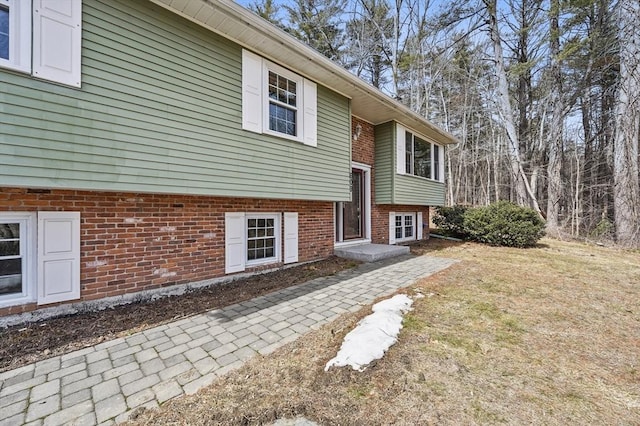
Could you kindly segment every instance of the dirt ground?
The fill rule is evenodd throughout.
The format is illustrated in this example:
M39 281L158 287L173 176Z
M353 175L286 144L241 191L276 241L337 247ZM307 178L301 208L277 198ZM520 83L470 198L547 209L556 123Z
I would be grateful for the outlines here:
M196 394L169 401L157 410L143 411L133 422L139 425L265 425L277 418L304 416L323 425L535 424L554 425L577 424L640 424L640 253L545 239L535 248L524 250L431 240L413 247L413 253L458 258L461 262L404 290L411 295L418 291L427 297L414 299L413 311L406 315L398 343L362 373L344 367L324 371L325 363L334 356L347 332L370 311L370 307L343 316L264 357L256 357Z
M305 282L318 277L332 275L342 270L355 267L357 262L334 257L321 261L257 275L227 283L195 290L183 295L167 297L153 301L123 305L96 312L78 314L40 322L0 329L0 372L15 368L37 361L97 344L101 342L156 326L163 323L243 301L277 290Z

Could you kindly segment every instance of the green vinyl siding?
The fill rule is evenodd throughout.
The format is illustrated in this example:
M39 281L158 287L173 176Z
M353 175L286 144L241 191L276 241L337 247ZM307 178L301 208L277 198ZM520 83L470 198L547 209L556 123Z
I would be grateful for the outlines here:
M375 166L376 170L375 181L375 200L377 204L415 205L428 206L445 205L445 187L444 183L417 176L396 173L397 152L396 147L396 122L388 122L375 127ZM404 162L404 157L398 160Z
M444 205L445 199L445 187L443 183L416 176L408 175L396 175L395 179L394 204L429 206L440 206Z
M82 89L76 89L37 80L28 76L0 69L0 146L0 181L2 186L12 186L193 194L246 197L340 201L349 201L350 133L349 99L318 85L318 147L312 147L281 138L244 131L241 124L241 47L225 39L144 0L83 0Z
M394 160L395 154L395 127L393 122L388 122L383 124L376 126L374 130L375 144L375 195L374 199L376 204L393 204L393 181L395 174L395 164Z

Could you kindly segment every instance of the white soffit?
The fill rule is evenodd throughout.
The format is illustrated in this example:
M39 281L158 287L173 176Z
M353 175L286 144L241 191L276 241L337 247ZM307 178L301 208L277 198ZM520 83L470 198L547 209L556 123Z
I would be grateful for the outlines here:
M150 0L174 13L194 22L271 60L295 71L351 99L351 113L374 124L396 121L442 144L451 144L459 142L454 136L434 125L399 102L376 89L290 35L231 0Z

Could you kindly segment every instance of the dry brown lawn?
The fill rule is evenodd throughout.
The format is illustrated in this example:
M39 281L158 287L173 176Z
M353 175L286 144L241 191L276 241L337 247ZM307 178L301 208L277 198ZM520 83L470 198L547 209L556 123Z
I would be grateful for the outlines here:
M325 363L334 356L345 334L369 311L369 307L354 315L349 315L286 346L268 356L256 358L195 395L168 402L158 410L143 412L135 420L140 424L263 424L279 417L302 415L323 425L530 424L640 424L640 253L546 239L536 248L523 250L430 240L413 251L462 260L450 269L411 285L405 293L421 292L427 297L415 299L414 310L407 315L397 344L379 361L361 373L346 368L323 371Z

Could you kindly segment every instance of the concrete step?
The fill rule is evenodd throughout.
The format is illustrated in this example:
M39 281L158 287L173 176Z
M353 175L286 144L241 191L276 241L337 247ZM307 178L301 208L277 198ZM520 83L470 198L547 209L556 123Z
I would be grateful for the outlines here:
M405 255L410 253L410 248L407 246L387 245L381 244L358 244L358 245L339 247L334 249L334 254L339 257L356 260L364 262L372 262L384 259Z

